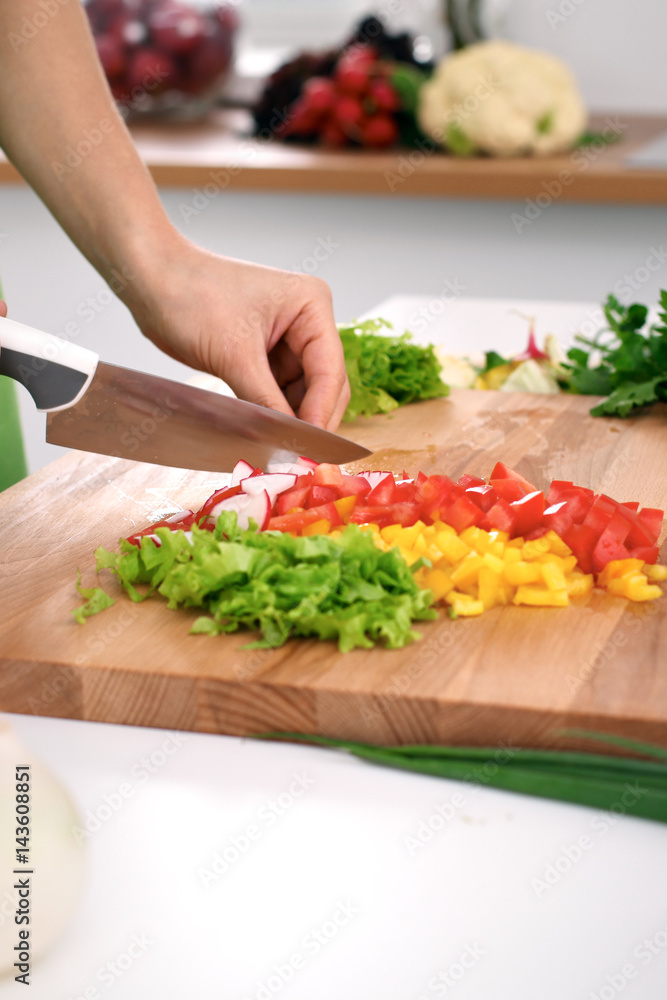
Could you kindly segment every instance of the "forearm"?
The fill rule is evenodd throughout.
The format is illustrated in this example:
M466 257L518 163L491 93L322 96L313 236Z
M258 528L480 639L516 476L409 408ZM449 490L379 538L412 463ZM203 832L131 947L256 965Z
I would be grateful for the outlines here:
M150 176L142 163L114 103L99 63L85 13L78 0L66 0L29 39L23 33L26 21L41 24L46 16L36 0L2 0L0 7L0 145L84 255L113 286L116 274L132 274L155 262L157 247L163 254L178 237L165 214ZM138 290L129 283L119 291L128 304Z

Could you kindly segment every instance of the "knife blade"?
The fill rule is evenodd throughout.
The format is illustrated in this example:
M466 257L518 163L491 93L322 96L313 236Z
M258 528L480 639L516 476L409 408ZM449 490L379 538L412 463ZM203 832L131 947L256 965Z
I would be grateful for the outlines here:
M53 444L138 461L208 472L229 472L240 458L264 469L270 462L295 460L298 456L339 464L371 455L369 449L298 419L261 406L171 380L100 361L97 355L87 349L5 318L0 318L0 372L24 384L39 409L47 413L46 441Z

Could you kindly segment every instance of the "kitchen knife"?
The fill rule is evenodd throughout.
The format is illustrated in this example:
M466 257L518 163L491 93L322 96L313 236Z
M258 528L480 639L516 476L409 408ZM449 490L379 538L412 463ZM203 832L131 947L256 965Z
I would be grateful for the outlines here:
M0 318L0 372L25 385L39 410L47 413L46 441L53 444L138 461L209 472L229 472L240 458L265 469L270 462L294 460L298 456L339 464L368 456L371 452L360 445L298 419L267 408L185 384L102 362L95 353L59 338L5 318Z

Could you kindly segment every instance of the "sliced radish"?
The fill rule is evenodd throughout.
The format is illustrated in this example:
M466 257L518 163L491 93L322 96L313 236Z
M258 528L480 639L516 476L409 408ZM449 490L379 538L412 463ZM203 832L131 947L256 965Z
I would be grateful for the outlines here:
M260 531L264 530L270 518L271 504L267 491L262 491L261 493L250 498L242 509L238 512L238 528L245 529L249 527L251 518L256 523Z
M300 463L296 463L291 465L288 471L299 476L313 473L313 468Z
M309 470L314 470L319 463L309 458L303 456L299 456L298 460L298 464L304 466Z
M193 510L182 510L164 519L164 524L176 524L184 520L193 515Z
M242 480L240 485L244 493L250 496L254 496L259 494L263 491L267 492L270 498L272 505L278 495L283 492L294 487L297 479L296 474L284 473L270 473Z
M239 513L248 502L248 496L242 492L232 497L229 497L216 504L209 512L207 516L215 521L222 512L227 510Z
M268 462L266 468L266 474L290 473L295 471L293 463L285 462Z
M230 486L238 486L242 479L251 476L254 471L254 467L244 460L240 460L235 466L232 472L232 476Z

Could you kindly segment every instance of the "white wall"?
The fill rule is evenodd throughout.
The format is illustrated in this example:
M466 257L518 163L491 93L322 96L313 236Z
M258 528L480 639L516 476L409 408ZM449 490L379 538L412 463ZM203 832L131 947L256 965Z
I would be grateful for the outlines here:
M502 37L559 55L570 64L580 85L587 106L592 110L617 110L660 113L667 111L667 89L664 72L667 31L667 3L663 0L491 0L485 0L487 31L491 37ZM394 29L426 32L433 37L442 52L446 36L442 23L443 0L316 0L241 0L239 9L244 27L243 37L250 44L304 47L319 49L339 44L349 35L351 26L371 8L379 11Z
M554 204L518 235L510 216L524 206L502 201L479 202L426 199L224 194L187 226L181 223L179 207L192 192L171 190L161 193L172 219L189 237L212 250L281 267L300 268L321 238L339 244L317 272L332 285L338 320L350 319L397 292L438 295L450 281L466 296L590 301L602 299L625 276L642 268L653 247L667 249L667 209ZM2 186L0 198L0 272L13 318L57 334L69 320L80 320L81 343L98 352L106 360L182 379L189 371L165 356L140 336L127 310L115 300L102 308L92 323L80 318L87 296L104 296L104 283L66 238L33 193L25 188ZM44 418L36 413L29 397L21 391L30 464L33 471L58 453L43 443ZM654 304L660 287L667 287L667 258L638 289L637 299Z

